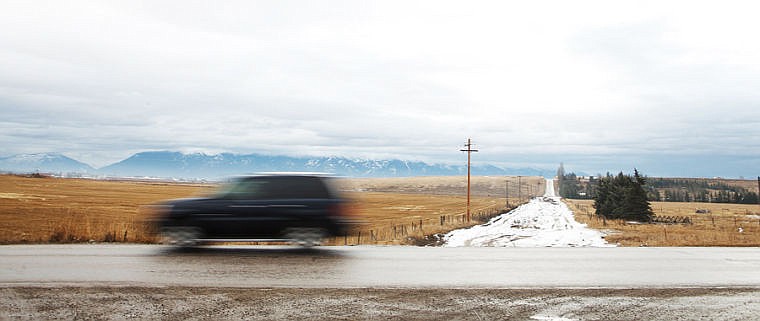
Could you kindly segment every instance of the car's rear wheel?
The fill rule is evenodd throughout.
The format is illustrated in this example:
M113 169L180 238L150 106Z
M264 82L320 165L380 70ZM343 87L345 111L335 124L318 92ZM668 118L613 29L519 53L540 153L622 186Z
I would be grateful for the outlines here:
M197 245L199 240L203 234L201 229L196 227L188 226L176 226L174 227L168 227L163 229L162 234L162 243L165 244L186 247Z
M291 244L295 244L304 247L309 247L321 245L323 240L327 234L326 230L322 228L312 227L303 227L299 228L290 228L286 230L284 234L285 238L289 240Z

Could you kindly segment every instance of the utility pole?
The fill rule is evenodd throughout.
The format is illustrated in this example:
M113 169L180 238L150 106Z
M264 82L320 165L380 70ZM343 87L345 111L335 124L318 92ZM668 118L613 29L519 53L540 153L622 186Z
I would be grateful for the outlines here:
M539 181L536 186L536 197L541 196L540 189L541 185L541 181Z
M467 194L466 217L468 224L471 220L470 209L470 199L471 189L470 185L471 179L471 152L478 152L478 150L472 149L472 143L469 137L465 145L466 149L462 149L459 151L467 152L468 157L467 172Z
M506 209L509 209L509 181L507 177L506 184L506 189L505 187L506 195Z
M520 204L522 203L521 192L521 176L518 176L518 204Z

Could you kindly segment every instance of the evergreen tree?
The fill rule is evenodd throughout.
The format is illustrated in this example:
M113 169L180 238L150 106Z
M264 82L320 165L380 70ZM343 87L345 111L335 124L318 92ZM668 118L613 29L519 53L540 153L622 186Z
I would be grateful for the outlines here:
M615 201L613 198L614 190L613 192L614 185L613 178L608 172L606 176L599 179L597 190L597 194L595 199L594 208L596 209L595 214L601 216L608 216L612 214L615 207Z
M638 221L650 221L654 214L650 204L647 198L647 194L643 187L646 183L646 179L640 175L637 169L634 169L634 175L629 186L625 192L626 192L622 206L625 210L626 219L630 219Z
M647 197L647 193L644 187L646 183L646 179L640 175L637 169L634 169L634 176L625 175L621 172L616 176L612 176L608 173L606 177L600 179L595 198L594 206L596 210L596 214L611 219L623 219L648 222L654 215Z
M587 192L586 198L595 198L597 194L597 190L599 183L599 177L602 175L598 175L595 177L593 176L589 177L589 180L587 185L586 186L586 194Z
M578 178L575 173L566 174L563 163L561 163L557 171L558 184L558 188L559 196L566 198L577 199L581 198L580 194L581 188L580 182Z
M570 173L565 175L560 178L559 191L560 196L566 198L577 199L581 197L579 193L580 189L580 185L577 177L574 173Z

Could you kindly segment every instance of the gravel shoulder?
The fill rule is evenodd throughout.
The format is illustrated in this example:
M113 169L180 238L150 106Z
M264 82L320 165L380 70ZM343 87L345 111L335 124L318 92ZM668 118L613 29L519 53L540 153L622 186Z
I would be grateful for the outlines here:
M760 309L760 289L754 288L608 289L402 289L360 288L338 289L174 287L115 287L111 286L71 287L10 286L0 288L0 320L269 320L276 319L299 320L355 320L359 319L422 320L631 320L743 320L756 319Z

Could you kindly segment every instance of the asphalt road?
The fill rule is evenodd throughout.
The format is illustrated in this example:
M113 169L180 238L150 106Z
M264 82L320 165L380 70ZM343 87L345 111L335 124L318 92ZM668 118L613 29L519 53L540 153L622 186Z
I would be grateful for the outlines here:
M362 246L358 247L326 247L310 250L287 247L215 246L183 251L156 245L0 245L0 320L371 320L671 320L752 320L760 313L760 248L439 248Z
M20 245L0 246L0 286L81 285L228 287L321 288L670 288L714 287L760 288L760 249L756 248L453 248L388 246L324 247L308 250L290 247L254 246L211 246L182 251L158 245Z

